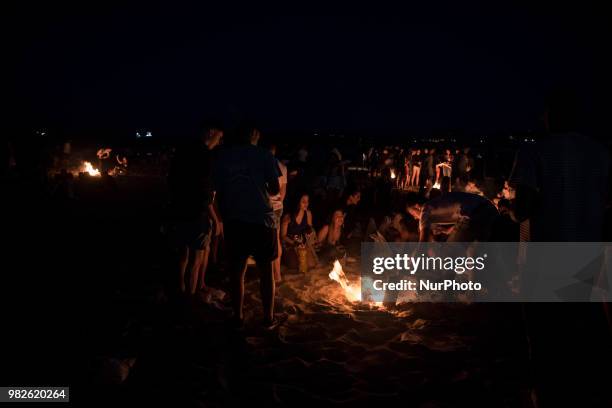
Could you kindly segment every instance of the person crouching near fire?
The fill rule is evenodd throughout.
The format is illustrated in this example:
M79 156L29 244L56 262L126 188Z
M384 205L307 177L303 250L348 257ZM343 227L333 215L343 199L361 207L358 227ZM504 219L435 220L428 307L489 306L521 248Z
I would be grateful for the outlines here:
M490 238L499 214L497 209L493 203L485 197L475 194L460 192L450 192L427 201L424 205L416 204L407 209L410 214L419 221L419 242L443 241L452 242L461 242L486 241Z

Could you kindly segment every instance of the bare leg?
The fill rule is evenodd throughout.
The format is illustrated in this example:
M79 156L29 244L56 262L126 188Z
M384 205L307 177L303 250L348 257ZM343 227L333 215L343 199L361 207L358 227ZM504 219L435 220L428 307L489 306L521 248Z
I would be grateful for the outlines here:
M277 228L277 239L278 253L278 257L273 261L272 266L274 277L275 282L280 282L281 280L281 264L282 246L280 242L280 228Z
M413 178L412 185L414 186L418 186L419 184L420 167L414 167L413 170Z
M206 289L205 277L208 264L208 262L211 250L210 247L207 247L202 251L203 253L201 265L199 277L199 290L203 290Z
M213 235L211 245L210 243L209 249L210 253L209 258L212 257L212 261L215 265L217 263L218 251L219 246L219 242L221 238L221 236L214 236Z
M201 266L204 253L204 250L196 250L192 251L193 255L193 259L190 267L189 286L189 293L193 295L195 294L197 287L198 277Z
M272 262L258 262L258 266L260 273L260 289L265 322L272 322L274 317L274 300L275 288L274 275L272 269Z
M244 318L243 313L244 289L244 278L247 266L247 258L242 258L244 259L233 260L230 266L232 298L232 303L234 314L234 318L241 320Z
M189 258L189 248L185 246L179 249L178 253L179 269L179 274L180 278L179 287L180 292L184 293L186 290L185 275Z

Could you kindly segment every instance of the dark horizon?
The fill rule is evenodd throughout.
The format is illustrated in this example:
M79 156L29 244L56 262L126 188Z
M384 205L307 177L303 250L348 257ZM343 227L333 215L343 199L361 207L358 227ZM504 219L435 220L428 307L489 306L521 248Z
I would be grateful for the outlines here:
M76 136L88 133L123 132L127 134L138 129L160 129L166 133L191 133L204 118L219 118L230 126L245 117L256 119L273 132L285 129L354 132L433 132L437 129L459 129L470 132L538 129L545 93L555 85L569 86L581 94L590 122L601 112L598 75L604 71L601 61L608 28L594 6L581 5L579 9L513 5L501 10L473 10L451 6L437 10L410 10L390 16L264 16L219 14L201 6L169 10L159 5L123 8L107 5L95 11L48 5L38 12L14 8L7 30L16 39L9 49L13 75L9 116L13 127L52 128Z

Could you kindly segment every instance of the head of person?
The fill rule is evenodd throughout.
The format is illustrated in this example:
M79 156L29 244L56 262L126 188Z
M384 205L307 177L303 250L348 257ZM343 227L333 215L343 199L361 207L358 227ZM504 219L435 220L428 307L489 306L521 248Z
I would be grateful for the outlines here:
M427 155L428 153L428 149L423 149L423 154Z
M341 209L335 209L337 210L333 211L330 217L329 224L330 227L339 227L343 226L345 215L344 211Z
M429 151L429 154L433 155L434 153L435 155L435 148L431 148Z
M295 209L295 213L297 213L301 211L307 211L309 207L309 195L306 193L302 193L299 197L298 201L296 203Z
M275 156L276 156L277 152L277 145L274 143L273 143L269 145L269 149L272 155Z
M223 128L221 124L217 122L206 122L202 128L202 140L205 145L210 149L212 149L221 143L224 133Z
M546 101L546 105L543 119L546 130L552 133L563 133L577 130L579 125L580 109L578 96L574 91L566 88L554 88L547 96Z
M253 122L245 121L239 127L237 134L238 141L240 144L251 145L257 146L260 140L261 136L261 129L258 125Z
M410 215L413 219L418 220L420 219L420 216L422 208L422 204L418 203L407 203L406 206L406 213Z
M463 147L463 153L467 155L468 153L469 155L470 149L469 147L465 147L464 149Z
M357 205L360 201L361 197L361 193L359 189L355 188L351 188L347 193L345 201L346 205Z
M399 227L398 229L400 242L414 242L418 241L419 233L419 221L415 218L402 218L399 223Z

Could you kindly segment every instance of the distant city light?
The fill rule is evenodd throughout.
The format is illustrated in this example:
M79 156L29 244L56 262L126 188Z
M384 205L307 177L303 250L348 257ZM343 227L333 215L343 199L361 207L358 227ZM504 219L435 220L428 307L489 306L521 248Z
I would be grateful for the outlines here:
M147 131L145 135L145 137L152 137L152 133L149 131Z

